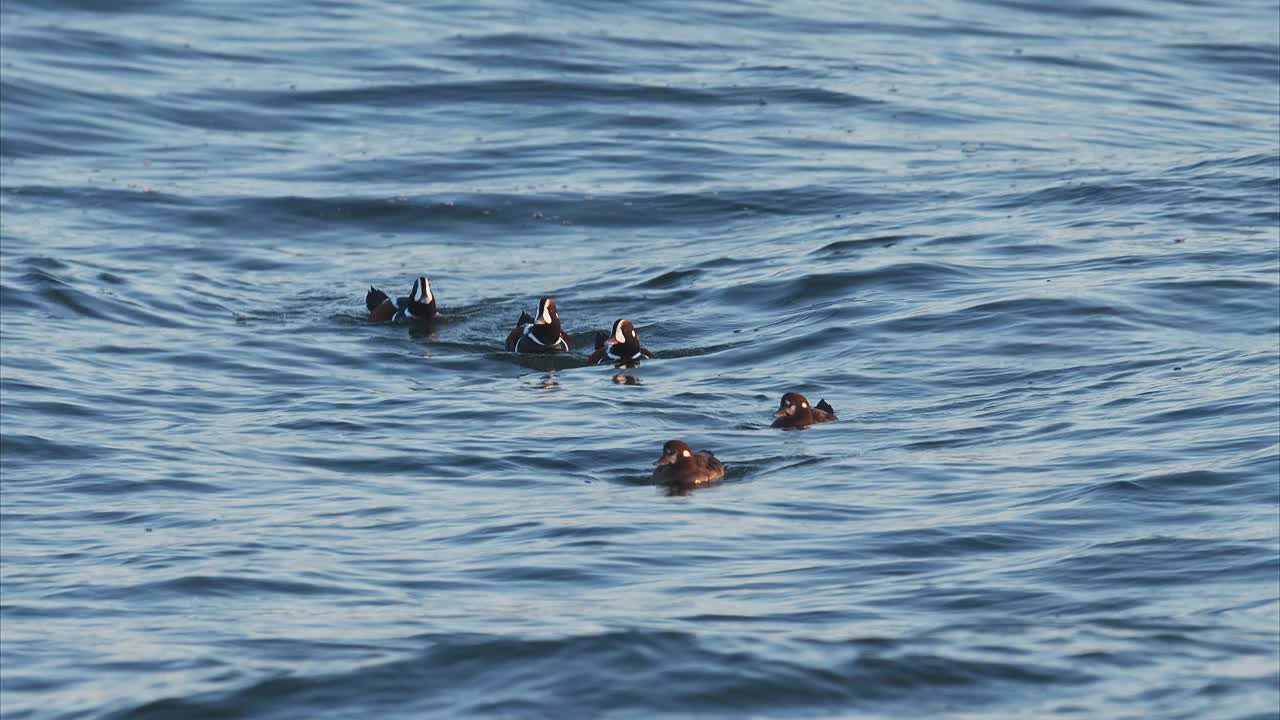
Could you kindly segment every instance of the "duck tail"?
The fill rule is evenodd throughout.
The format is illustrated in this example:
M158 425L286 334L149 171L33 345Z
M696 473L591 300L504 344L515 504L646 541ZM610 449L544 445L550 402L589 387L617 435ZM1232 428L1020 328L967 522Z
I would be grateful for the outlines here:
M822 398L815 406L816 409L822 410L835 417L836 413L833 407Z
M594 345L597 350L602 349L605 345L606 340L608 337L608 333L604 331L596 331L594 338Z
M517 326L520 326L528 324L532 324L534 321L533 317L526 311L522 311L519 319L517 322Z
M371 286L366 295L366 308L371 312L388 299L387 294L381 290Z

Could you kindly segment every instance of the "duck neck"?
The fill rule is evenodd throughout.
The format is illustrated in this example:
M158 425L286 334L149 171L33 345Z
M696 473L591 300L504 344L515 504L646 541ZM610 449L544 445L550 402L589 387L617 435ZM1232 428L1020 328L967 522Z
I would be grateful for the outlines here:
M561 332L560 322L557 320L551 323L542 325L536 324L532 325L531 333L538 341L544 345L549 345L553 344L559 340Z
M630 359L639 353L640 346L638 340L615 344L610 346L608 352L610 356L616 359Z

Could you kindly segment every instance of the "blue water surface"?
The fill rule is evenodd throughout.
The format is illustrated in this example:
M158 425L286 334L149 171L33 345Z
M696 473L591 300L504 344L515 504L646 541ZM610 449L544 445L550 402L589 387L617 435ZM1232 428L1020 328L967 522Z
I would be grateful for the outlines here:
M5 0L0 20L0 711L7 718L904 718L1273 718L1280 709L1280 10L1275 2L932 0L923 3L586 1L463 3ZM576 351L549 359L504 353L504 336L541 295L554 296ZM418 274L429 275L443 314L432 328L367 324L363 297L370 284L404 295ZM671 494L648 479L668 439L715 451L728 468L723 485ZM631 370L585 366L594 333L627 316L657 358ZM785 391L831 402L841 420L794 433L768 427Z

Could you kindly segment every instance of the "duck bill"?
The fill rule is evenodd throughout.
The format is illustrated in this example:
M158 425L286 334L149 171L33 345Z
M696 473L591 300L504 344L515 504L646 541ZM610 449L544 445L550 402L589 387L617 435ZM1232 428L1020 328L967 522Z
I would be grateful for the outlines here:
M664 456L658 459L653 465L657 466L665 465L674 463L674 456L668 456L664 455Z
M789 415L789 414L786 410L780 409L773 414L774 417L785 417Z

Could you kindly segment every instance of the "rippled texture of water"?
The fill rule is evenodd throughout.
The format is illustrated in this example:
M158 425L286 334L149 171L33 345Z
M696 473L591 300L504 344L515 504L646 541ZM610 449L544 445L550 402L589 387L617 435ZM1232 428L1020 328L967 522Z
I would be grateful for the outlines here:
M298 3L6 1L0 13L0 251L1 699L5 718L646 717L1273 717L1280 704L1280 49L1280 9L1273 3L949 1L856 8L837 2L444 3L413 7L371 0ZM584 366L585 350L548 360L502 353L501 338L540 294L553 294L579 347L624 315L659 358L627 373ZM663 442L676 437L715 451L729 467L724 485L671 498L647 481ZM370 283L404 294L418 273L429 274L445 315L430 333L363 322L363 294ZM790 434L767 427L786 390L829 399L842 421Z

